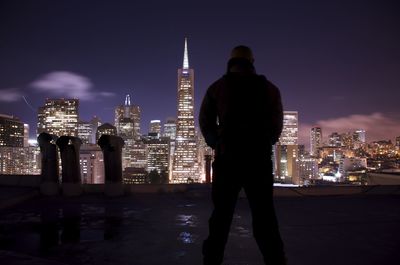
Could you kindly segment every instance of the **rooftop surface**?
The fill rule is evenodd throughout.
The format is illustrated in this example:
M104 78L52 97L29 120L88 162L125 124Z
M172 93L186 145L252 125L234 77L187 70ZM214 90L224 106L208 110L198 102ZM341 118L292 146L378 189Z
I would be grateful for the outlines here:
M0 210L0 256L1 264L13 265L32 264L54 265L59 264L94 264L99 265L118 264L122 265L143 264L201 264L201 243L207 235L207 223L212 207L209 190L205 189L201 193L132 194L117 198L108 198L100 194L86 194L79 197L26 197L22 203ZM298 265L347 265L398 264L400 257L400 197L399 192L379 195L368 193L333 196L321 196L275 197L275 203L283 239L285 243L289 264ZM259 265L263 264L251 231L251 220L246 198L241 197L238 202L225 255L225 264L234 265Z

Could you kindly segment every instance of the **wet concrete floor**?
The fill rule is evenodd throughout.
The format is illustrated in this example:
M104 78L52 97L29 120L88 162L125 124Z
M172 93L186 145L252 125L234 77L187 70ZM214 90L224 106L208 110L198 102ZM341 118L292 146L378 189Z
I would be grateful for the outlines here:
M136 264L201 264L201 242L207 235L207 222L212 207L208 194L204 196L190 196L183 194L142 194L110 199L100 195L87 195L76 198L52 197L34 199L12 208L0 211L0 249L65 264L127 265ZM357 196L276 198L275 203L288 258L289 264L308 265L398 264L400 257L400 196L392 195L361 195ZM226 251L225 264L234 265L263 265L262 259L252 236L250 215L246 199L239 199ZM8 257L6 265L14 265L13 260Z

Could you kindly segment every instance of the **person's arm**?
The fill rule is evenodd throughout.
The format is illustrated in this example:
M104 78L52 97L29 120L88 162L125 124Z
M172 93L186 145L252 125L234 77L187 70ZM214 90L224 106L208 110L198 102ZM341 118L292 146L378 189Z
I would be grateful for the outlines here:
M217 112L216 103L211 93L212 87L210 87L207 91L203 99L200 110L199 119L200 128L206 142L211 148L215 149L216 147L218 134L217 133Z

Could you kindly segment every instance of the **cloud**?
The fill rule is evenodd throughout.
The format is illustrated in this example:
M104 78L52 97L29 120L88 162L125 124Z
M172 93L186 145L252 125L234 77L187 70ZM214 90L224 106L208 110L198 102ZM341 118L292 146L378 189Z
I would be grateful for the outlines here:
M357 129L364 129L366 132L366 137L368 142L376 140L393 139L398 136L400 136L400 117L391 117L382 113L376 112L378 113L366 114L357 114L341 117L317 121L314 125L308 124L300 124L299 138L299 142L308 146L310 141L310 129L314 126L320 126L322 129L324 140L327 140L327 136L333 132L344 133L353 131Z
M77 98L83 101L90 101L95 100L99 97L109 97L115 94L111 92L96 92L91 88L93 88L93 84L90 79L84 76L74 73L66 71L55 71L47 74L36 80L29 85L37 91L44 92L51 96L63 97L70 98Z
M17 88L8 88L6 89L1 89L0 92L0 102L15 102L21 100L23 95L21 91Z

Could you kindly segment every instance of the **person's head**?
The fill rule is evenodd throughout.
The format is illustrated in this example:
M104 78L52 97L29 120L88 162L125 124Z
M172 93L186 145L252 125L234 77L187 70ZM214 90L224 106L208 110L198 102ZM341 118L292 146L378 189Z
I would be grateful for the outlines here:
M253 54L250 48L246 46L242 45L241 45L234 48L231 53L230 59L245 59L251 62L252 63L254 63L254 59Z

